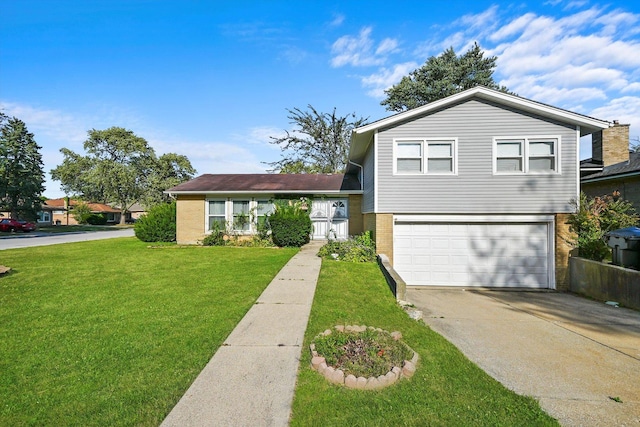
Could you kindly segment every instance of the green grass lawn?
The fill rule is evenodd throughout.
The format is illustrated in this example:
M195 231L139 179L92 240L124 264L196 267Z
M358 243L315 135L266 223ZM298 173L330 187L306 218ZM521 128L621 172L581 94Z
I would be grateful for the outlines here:
M422 323L412 320L395 302L376 264L358 264L330 261L324 261L306 334L293 407L292 426L520 426L559 425L542 410L534 399L520 396L508 390L471 362L451 344ZM395 330L402 331L404 341L421 355L416 374L409 380L404 379L392 386L378 391L360 391L330 384L310 367L309 344L317 334L338 324L354 324L380 327L390 332Z
M0 278L0 425L80 425L84 426L139 425L156 426L161 422L224 340L252 305L271 279L296 251L291 249L261 249L204 247L148 249L146 244L129 238L0 251L0 264L13 268L9 275Z

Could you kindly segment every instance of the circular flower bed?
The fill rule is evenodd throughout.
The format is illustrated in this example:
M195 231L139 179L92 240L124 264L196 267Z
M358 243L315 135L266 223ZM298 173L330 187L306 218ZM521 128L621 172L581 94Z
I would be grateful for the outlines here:
M401 333L397 331L390 333L379 328L353 325L346 326L338 325L332 330L328 329L316 337L310 347L312 355L312 367L331 382L337 384L342 384L350 388L365 389L377 389L391 385L403 377L410 378L415 371L418 355L414 351L401 341Z

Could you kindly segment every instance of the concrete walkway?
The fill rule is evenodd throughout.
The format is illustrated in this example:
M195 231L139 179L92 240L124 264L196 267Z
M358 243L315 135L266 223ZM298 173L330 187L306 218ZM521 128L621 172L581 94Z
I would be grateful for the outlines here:
M287 426L290 413L303 341L322 261L316 255L323 242L314 241L307 245L286 264L265 290L254 305L239 323L160 426Z
M423 312L423 319L430 327L453 343L469 358L508 388L520 394L535 397L544 410L565 426L640 426L640 312L614 307L568 294L548 292L527 292L451 289L424 289L408 288L407 299ZM620 398L620 403L611 398Z

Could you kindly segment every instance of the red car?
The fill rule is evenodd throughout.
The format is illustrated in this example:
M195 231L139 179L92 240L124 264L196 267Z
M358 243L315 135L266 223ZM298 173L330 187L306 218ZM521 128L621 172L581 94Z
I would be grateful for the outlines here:
M2 219L0 222L0 231L5 232L12 232L19 231L28 232L33 231L37 228L35 224L27 221L11 219Z

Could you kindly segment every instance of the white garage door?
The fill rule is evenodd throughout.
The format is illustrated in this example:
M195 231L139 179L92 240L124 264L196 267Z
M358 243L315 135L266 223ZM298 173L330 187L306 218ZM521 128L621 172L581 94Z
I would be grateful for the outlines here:
M408 285L517 287L538 288L549 288L549 271L550 265L549 223L437 223L399 222L394 225L394 267Z

